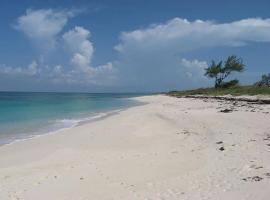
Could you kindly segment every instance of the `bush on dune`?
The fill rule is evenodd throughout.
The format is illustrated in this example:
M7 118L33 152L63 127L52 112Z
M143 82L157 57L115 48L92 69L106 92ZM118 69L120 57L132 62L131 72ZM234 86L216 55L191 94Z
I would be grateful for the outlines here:
M270 73L268 74L266 74L262 75L261 80L255 83L254 85L258 87L270 87Z

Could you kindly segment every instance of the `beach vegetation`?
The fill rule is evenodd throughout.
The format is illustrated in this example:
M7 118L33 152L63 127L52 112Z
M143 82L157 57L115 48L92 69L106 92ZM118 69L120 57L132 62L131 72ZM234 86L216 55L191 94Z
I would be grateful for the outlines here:
M270 87L270 73L268 74L264 74L261 76L261 80L260 80L254 84L255 86L260 87Z
M213 60L210 66L205 69L205 76L209 77L210 78L214 78L215 80L215 88L226 88L230 87L235 86L238 84L238 80L236 79L228 82L224 82L225 79L234 72L242 72L244 69L245 64L244 66L242 59L234 55L227 57L226 62L220 61L218 63Z
M237 86L226 88L213 88L215 87L209 88L201 88L192 90L176 91L172 91L167 93L168 95L173 96L179 97L193 95L205 95L214 96L231 95L235 96L246 95L270 95L270 87L259 87L252 85L248 85L250 86Z

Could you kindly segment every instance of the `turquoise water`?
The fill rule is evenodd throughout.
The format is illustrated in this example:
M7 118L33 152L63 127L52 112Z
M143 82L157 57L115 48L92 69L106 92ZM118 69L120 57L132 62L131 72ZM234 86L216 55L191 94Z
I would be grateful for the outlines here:
M59 130L59 129L72 127L81 122L99 118L99 117L103 117L115 111L134 105L139 103L128 98L141 95L139 94L134 95L128 94L110 94L64 93L41 93L19 92L0 92L0 145L9 143L15 140L28 138L33 136L47 133Z

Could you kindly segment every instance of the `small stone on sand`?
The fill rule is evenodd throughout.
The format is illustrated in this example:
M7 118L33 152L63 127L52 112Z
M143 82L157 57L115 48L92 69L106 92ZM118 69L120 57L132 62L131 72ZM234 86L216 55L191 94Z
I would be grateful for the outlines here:
M220 151L224 151L226 149L224 147L220 147L219 149Z

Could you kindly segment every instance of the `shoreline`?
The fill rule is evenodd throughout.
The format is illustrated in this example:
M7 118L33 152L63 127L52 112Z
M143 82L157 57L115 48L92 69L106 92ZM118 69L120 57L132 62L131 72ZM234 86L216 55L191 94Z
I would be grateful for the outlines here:
M27 138L15 139L15 140L5 144L0 145L0 147L3 146L8 145L12 145L18 142L25 141L33 139L40 137L54 134L58 134L59 133L73 128L76 127L96 121L104 119L120 112L125 109L116 109L118 110L109 111L106 113L102 113L103 114L102 116L96 115L92 117L88 117L77 122L73 125L69 127L64 127L53 131L45 132L45 133L29 135ZM101 113L97 113L100 114L102 114ZM76 120L75 118L74 120Z
M107 117L82 124L55 134L49 134L8 145L0 146L0 199L41 199L63 199L67 200L82 199L168 199L172 200L183 199L197 200L202 199L238 199L268 199L270 192L264 189L270 186L270 163L269 159L270 147L269 117L270 105L248 105L241 102L237 105L227 102L222 102L212 99L194 99L170 97L163 95L155 95L132 98L145 104L127 108ZM229 114L221 111L233 106L234 108Z
M15 139L12 141L5 143L0 144L0 148L2 146L8 145L12 145L18 142L25 141L40 137L53 134L56 134L63 131L71 129L75 127L80 126L84 124L91 123L92 121L101 120L114 114L121 111L123 109L118 109L113 111L109 111L106 113L95 113L98 114L91 117L89 117L82 119L71 119L78 122L68 127L64 127L54 130L42 133L37 133L39 132L30 135L30 134L28 135L24 138L19 138ZM100 114L103 114L101 117Z
M41 137L47 135L56 134L59 132L60 132L71 129L75 127L80 126L85 124L90 123L94 121L101 120L105 118L109 117L127 109L131 107L142 105L144 105L142 103L138 104L140 102L136 102L135 97L134 98L126 98L134 101L134 105L129 105L122 108L115 109L106 111L100 112L89 113L89 116L82 118L78 118L68 119L69 120L76 121L71 126L58 128L54 130L48 130L43 132L37 131L27 135L25 132L25 137L18 138L14 138L13 140L8 142L4 142L0 143L0 147L3 146L7 145L11 145L14 143L16 143L22 141L30 140L37 137ZM66 120L66 119L58 119L61 121Z

